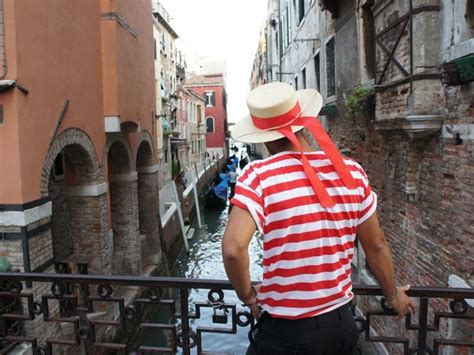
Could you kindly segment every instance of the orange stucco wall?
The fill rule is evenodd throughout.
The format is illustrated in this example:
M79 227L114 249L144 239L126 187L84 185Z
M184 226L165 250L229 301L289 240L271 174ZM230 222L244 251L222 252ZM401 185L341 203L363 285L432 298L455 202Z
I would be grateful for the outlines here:
M71 100L59 132L67 128L75 127L83 130L93 140L98 160L102 162L105 142L104 115L121 116L122 122L131 121L153 134L154 86L153 26L150 0L92 0L70 1L44 0L39 1L21 0L4 0L8 68L7 79L14 79L30 91L26 96L16 89L0 95L0 104L4 104L5 122L0 128L0 203L23 203L40 198L40 180L44 162L56 123L66 99ZM111 12L121 16L139 36L134 37L116 21L100 19L103 12Z
M134 37L123 28L119 26L117 40L118 86L119 110L122 123L128 121L138 122L141 130L146 130L155 137L156 133L152 126L154 121L155 101L154 48L152 13L151 1L142 0L145 6L137 6L135 0L116 0L117 11L138 36Z

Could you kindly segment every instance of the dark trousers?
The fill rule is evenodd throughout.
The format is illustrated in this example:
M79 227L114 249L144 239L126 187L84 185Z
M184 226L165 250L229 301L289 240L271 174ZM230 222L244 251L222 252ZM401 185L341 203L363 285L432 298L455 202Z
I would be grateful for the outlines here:
M262 314L250 345L247 351L247 355L282 355L286 354L311 355L352 355L358 353L356 349L359 333L355 323L351 308L350 303L332 311L315 317L297 320L289 320L273 318L267 313Z
M235 191L236 183L230 183L230 194L229 199L233 199L231 198L235 195Z

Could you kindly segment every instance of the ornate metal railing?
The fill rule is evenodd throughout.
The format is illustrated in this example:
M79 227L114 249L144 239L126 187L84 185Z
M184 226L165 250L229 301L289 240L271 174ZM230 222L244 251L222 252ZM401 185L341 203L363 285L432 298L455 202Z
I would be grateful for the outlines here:
M199 355L203 352L202 340L205 333L236 334L238 327L249 327L255 321L245 307L225 302L224 290L233 290L228 281L158 277L103 276L83 275L9 273L0 273L0 354L21 343L29 343L34 354L54 354L56 347L69 349L68 353L73 354L75 350L90 354L117 353L129 354L132 350L139 354L152 353L174 353L179 350L189 355L194 347ZM395 317L394 313L387 306L381 297L381 309L372 309L355 319L368 342L394 343L401 344L405 354L438 354L442 346L474 348L474 342L433 337L431 342L428 335L438 334L441 319L474 319L465 300L474 298L474 289L457 289L412 287L408 293L412 297L419 299L416 324L409 314L405 320L405 337L373 336L373 317ZM152 330L166 334L164 346L149 346L137 344L137 338L123 335L133 330L137 331ZM146 316L147 310L157 306L168 309L172 316L169 323L152 323ZM200 319L202 310L207 308L213 310L212 322L221 326L193 326L190 321ZM194 303L194 309L190 312L189 295L192 288L209 290L207 299ZM381 289L373 286L354 286L354 294L362 296L382 296ZM429 312L429 302L435 299L449 301L449 312ZM416 340L408 335L413 331L416 335ZM28 289L23 286L31 283L33 287ZM63 331L55 332L56 328Z

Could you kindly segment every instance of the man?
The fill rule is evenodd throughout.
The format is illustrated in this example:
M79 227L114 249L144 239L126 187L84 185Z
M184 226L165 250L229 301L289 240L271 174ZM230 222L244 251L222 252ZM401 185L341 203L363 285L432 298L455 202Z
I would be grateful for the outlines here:
M376 210L377 199L361 166L352 160L342 158L316 117L322 106L321 95L315 90L294 91L291 86L281 83L271 83L257 88L250 93L247 99L250 114L234 126L231 133L234 139L248 143L264 143L272 156L264 160L252 162L245 168L237 182L232 210L223 240L223 255L226 272L238 296L251 310L253 315L259 320L256 334L252 336L247 354L353 354L359 336L350 305L352 299L351 266L356 235L365 251L371 270L376 277L391 307L402 317L415 307L405 293L408 287L395 287L391 254L378 222ZM250 281L248 246L256 230L263 234L263 283L253 288ZM306 126L323 150L315 153L300 131Z
M236 171L235 165L230 172L228 174L229 179L230 193L229 198L232 199L235 193L235 189L238 176L238 174Z

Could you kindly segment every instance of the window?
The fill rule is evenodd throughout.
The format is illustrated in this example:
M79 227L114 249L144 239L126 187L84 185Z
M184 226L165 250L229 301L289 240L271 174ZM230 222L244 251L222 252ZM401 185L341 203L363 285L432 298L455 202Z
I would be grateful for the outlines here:
M296 0L296 7L295 5L296 15L297 25L299 26L305 16L305 2L308 0Z
M306 89L306 69L305 67L302 71L302 89Z
M164 33L162 33L161 38L161 49L166 52L166 38Z
M334 96L336 94L335 73L335 41L334 37L329 41L327 42L326 47L326 60L327 82L327 97Z
M291 30L290 7L288 3L287 3L286 7L283 12L281 22L282 20L282 38L283 50L284 50L290 45L291 41Z
M376 63L375 42L375 30L374 17L370 6L367 2L362 8L363 32L364 39L365 59L365 63L367 74L369 79L375 78L375 72L376 68L375 61Z
M213 91L209 92L205 92L205 103L206 107L214 107L215 105L215 92Z
M321 91L320 78L320 57L319 52L314 58L314 66L316 82L316 89L319 91Z
M154 57L156 61L157 58L157 42L155 38L154 40Z
M298 82L298 77L295 77L295 90L298 90L299 89Z
M4 112L3 105L0 105L0 125L2 125L4 121Z
M214 118L212 117L208 117L206 120L206 125L207 131L205 132L210 133L214 133Z

